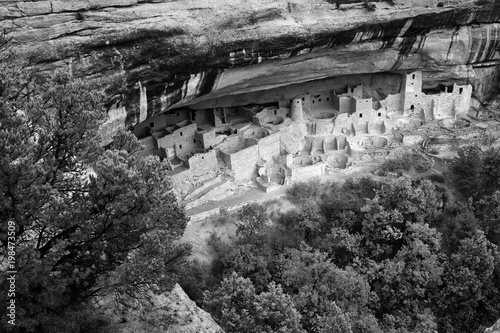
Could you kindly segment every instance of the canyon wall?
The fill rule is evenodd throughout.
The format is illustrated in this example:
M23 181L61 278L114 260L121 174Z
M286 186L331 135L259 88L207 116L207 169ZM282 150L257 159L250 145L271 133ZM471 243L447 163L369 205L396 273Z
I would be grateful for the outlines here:
M397 73L417 69L423 71L424 88L433 88L440 84L472 84L474 97L482 101L488 99L494 89L500 53L500 0L410 0L378 1L367 7L363 1L341 0L329 2L325 0L250 0L240 1L218 0L139 1L135 0L110 0L22 1L0 0L0 25L11 39L19 63L48 74L60 69L70 71L74 77L84 77L94 80L96 85L104 88L110 97L111 121L106 131L111 134L118 127L130 127L145 119L170 108L191 105L210 106L233 95L248 103L257 95L261 102L276 100L276 96L290 98L291 92L308 82L343 82L357 74L365 75L363 80L377 79L376 73Z

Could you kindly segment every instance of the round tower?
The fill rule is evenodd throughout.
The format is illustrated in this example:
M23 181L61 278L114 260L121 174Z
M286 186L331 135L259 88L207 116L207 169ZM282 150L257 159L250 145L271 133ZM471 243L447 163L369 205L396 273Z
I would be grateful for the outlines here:
M301 121L304 119L303 116L303 108L302 99L300 98L294 98L291 104L291 119L294 121Z

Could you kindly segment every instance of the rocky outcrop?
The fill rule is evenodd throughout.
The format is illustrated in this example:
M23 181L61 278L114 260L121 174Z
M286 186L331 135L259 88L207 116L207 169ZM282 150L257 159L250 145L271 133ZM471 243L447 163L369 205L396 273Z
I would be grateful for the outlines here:
M318 80L344 81L359 73L368 78L375 73L398 72L417 69L424 71L424 89L453 82L473 84L475 97L483 102L491 93L500 57L500 0L413 0L375 1L374 6L365 6L363 1L345 0L330 1L322 0L272 0L220 1L204 0L153 1L122 0L10 1L0 0L0 25L8 31L21 60L43 72L50 73L57 69L69 70L76 77L87 77L104 86L110 96L121 94L125 97L109 107L113 110L113 122L108 125L108 133L125 124L130 126L166 109L194 104L209 105L229 95L245 100L259 99L264 102L305 83Z
M492 327L485 329L485 333L500 333L500 320L498 320Z
M146 310L142 309L133 310L127 307L122 311L115 309L113 313L108 313L109 317L115 322L109 327L111 331L121 333L147 333L151 332L162 333L225 333L208 313L201 309L191 300L177 283L172 291L161 295L153 296L152 301L152 306Z

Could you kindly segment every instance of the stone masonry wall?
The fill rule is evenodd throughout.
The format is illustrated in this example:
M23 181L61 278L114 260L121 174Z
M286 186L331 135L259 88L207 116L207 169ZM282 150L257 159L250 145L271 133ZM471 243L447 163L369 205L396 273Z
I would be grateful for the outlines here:
M230 168L234 173L234 177L236 181L249 180L255 175L256 171L256 164L259 158L259 150L257 145L254 145L231 154L230 157Z
M215 170L219 167L217 159L215 150L212 150L206 153L195 154L195 155L188 159L188 164L192 174L195 175L199 175L207 173L213 170Z
M291 168L290 171L291 176L294 182L301 181L324 174L325 163L318 163L313 165L307 166L303 166L296 168Z
M268 161L272 160L272 158L280 155L280 145L281 147L280 139L281 133L276 133L263 138L258 141L258 152L260 157L265 160Z

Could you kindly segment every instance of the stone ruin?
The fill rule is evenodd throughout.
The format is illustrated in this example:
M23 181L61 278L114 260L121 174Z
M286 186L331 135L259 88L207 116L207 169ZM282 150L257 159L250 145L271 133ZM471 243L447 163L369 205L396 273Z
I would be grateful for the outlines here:
M380 101L366 95L364 85L348 86L342 93L334 90L315 92L306 92L290 100L279 100L273 103L201 109L175 109L152 117L136 125L133 130L145 148L143 155L157 155L169 164L174 185L182 199L188 202L187 208L193 207L204 201L221 199L231 194L240 186L255 184L267 193L289 183L327 174L346 173L355 166L368 166L380 161L395 147L406 145L421 145L424 149L434 138L438 141L460 127L460 135L478 135L484 128L469 125L489 116L477 110L470 111L472 91L471 85L454 85L437 92L423 93L422 88L422 71L404 73L400 93L390 94Z

